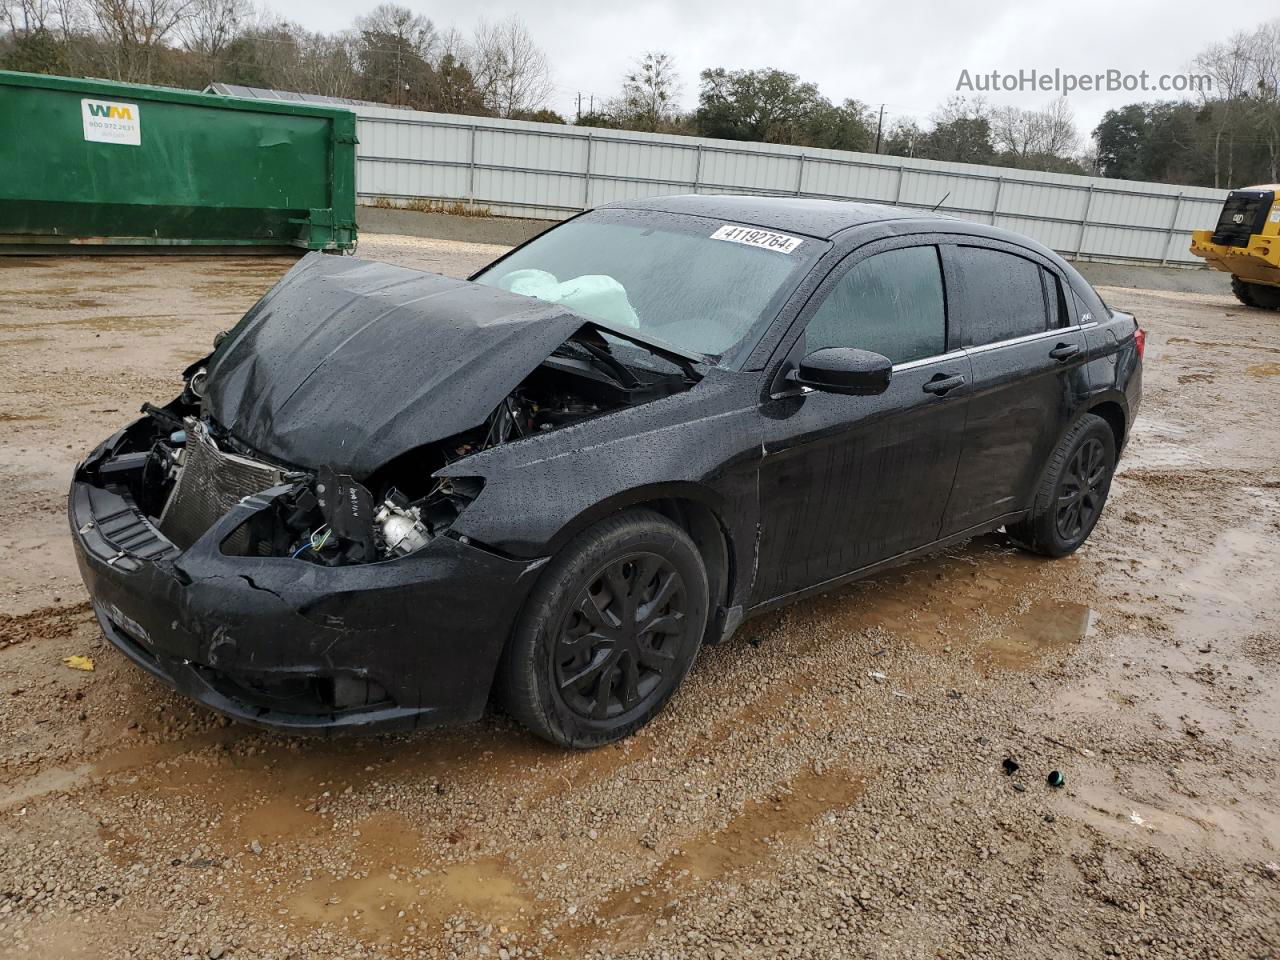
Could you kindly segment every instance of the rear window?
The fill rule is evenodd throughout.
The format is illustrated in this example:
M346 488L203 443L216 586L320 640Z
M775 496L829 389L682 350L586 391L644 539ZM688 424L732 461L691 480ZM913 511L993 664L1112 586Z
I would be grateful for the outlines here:
M1028 259L998 250L960 245L954 251L954 260L959 276L957 296L963 346L978 346L1043 332L1050 328L1040 267Z
M1070 315L1061 283L1055 274L1042 268L1041 272L1045 288L1045 293L1049 311L1049 328L1051 329L1069 325Z

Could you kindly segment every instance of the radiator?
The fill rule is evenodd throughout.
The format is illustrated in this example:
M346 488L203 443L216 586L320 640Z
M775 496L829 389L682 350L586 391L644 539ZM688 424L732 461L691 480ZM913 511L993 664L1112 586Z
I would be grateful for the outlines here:
M258 493L281 482L281 471L269 465L218 450L202 428L188 429L188 441L174 489L163 509L159 523L161 532L180 548L187 549L244 497ZM247 532L241 528L231 535L226 544L230 553L244 552L246 546Z

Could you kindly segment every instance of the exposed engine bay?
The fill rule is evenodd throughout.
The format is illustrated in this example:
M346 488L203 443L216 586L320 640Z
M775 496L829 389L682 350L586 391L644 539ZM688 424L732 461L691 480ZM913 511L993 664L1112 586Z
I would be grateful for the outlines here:
M327 566L369 563L408 556L448 531L465 507L480 494L484 482L479 477L436 477L435 472L474 454L686 390L698 377L690 363L658 353L652 358L669 371L620 361L598 331L588 325L560 346L509 393L479 426L405 452L366 476L357 477L330 466L308 469L274 461L246 445L209 415L204 397L208 374L205 360L186 370L186 387L181 396L163 408L145 404L145 417L123 432L115 446L83 466L93 483L119 490L172 543L184 551L245 497L264 495L265 506L220 543L222 553L241 556L286 557Z

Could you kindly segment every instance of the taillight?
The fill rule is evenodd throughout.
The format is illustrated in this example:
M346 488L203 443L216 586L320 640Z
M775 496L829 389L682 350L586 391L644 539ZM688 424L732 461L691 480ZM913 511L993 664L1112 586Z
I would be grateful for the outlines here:
M1136 327L1134 336L1136 349L1139 358L1143 358L1145 353L1146 337L1145 331L1140 326Z

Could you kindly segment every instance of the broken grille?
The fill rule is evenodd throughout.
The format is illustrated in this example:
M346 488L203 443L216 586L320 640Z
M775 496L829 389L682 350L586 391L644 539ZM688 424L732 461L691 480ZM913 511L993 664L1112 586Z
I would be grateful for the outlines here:
M260 492L280 482L282 472L271 466L218 450L199 427L188 431L189 438L175 487L160 517L160 531L183 550L189 547L243 498ZM243 552L247 546L248 532L242 526L227 539L227 549L232 552Z

